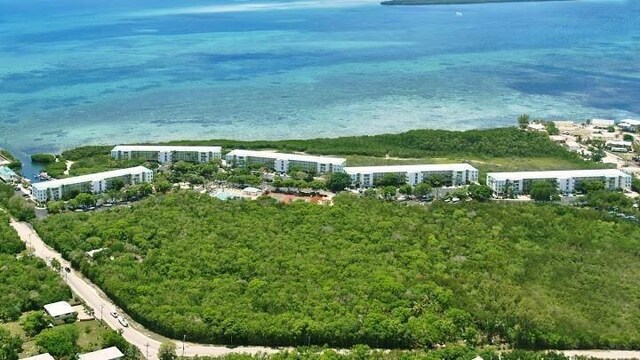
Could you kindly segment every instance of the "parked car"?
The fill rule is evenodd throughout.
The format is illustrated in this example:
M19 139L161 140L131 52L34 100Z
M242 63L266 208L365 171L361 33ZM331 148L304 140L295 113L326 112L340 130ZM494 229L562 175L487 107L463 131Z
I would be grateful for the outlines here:
M68 267L65 267L64 270L68 273L72 272L70 271L72 270Z
M121 316L118 317L118 322L124 327L128 327L129 325L126 319Z
M118 318L118 313L114 310L109 313L112 317L117 318Z

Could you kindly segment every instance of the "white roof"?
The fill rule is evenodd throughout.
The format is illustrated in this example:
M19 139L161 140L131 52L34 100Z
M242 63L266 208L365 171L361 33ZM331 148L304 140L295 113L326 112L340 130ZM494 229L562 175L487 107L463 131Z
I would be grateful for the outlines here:
M571 170L549 171L536 171L514 172L493 172L487 173L487 177L490 177L496 180L534 179L550 179L557 178L561 179L570 178L593 177L625 177L630 176L617 169L594 169L592 170Z
M344 171L349 174L368 173L390 173L413 172L438 171L476 171L478 170L469 164L461 163L455 164L431 164L409 165L398 165L376 166L349 167L345 167Z
M247 157L245 156L255 157L279 159L299 161L323 163L330 163L336 165L341 165L345 163L347 159L332 157L307 155L286 153L282 153L270 151L260 151L236 149L228 153L228 155L236 156L240 156Z
M628 174L640 174L640 167L623 167L625 168L621 168L620 170Z
M125 355L116 347L110 347L104 349L84 354L79 355L79 360L108 360L119 359Z
M196 152L221 152L222 148L219 146L182 146L160 145L117 145L111 151L154 151L165 152L180 151L185 152L189 151Z
M243 189L243 191L248 192L260 192L263 190L253 187L247 187Z
M545 126L543 124L539 123L531 123L527 126L530 128L535 129L545 129Z
M56 317L71 314L76 312L69 303L64 301L57 302L45 305L44 306L45 311L52 317Z
M92 258L93 258L94 255L107 249L108 248L99 248L97 249L91 250L86 252L86 255Z
M620 140L609 140L605 143L608 145L613 145L626 146L630 147L634 144L632 142Z
M640 126L640 120L629 119L625 119L621 121L620 124L635 126Z
M56 360L48 353L43 353L45 354L41 354L34 356L21 359L22 360Z
M45 190L49 188L86 182L99 181L104 179L118 177L126 175L137 174L145 172L152 172L151 170L143 166L139 166L135 167L109 171L73 177L42 182L33 184L33 187L38 190Z
M591 121L591 125L600 126L612 126L616 123L615 122L614 120L604 119L592 119Z

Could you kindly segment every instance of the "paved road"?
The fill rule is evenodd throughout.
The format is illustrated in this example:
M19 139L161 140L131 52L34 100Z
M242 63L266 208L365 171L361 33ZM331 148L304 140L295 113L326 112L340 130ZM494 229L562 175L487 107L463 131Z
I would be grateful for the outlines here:
M634 359L640 359L640 351L634 351L612 350L568 350L562 351L566 356L573 357L580 356L587 357L591 357L599 359L629 360Z
M161 336L154 334L131 321L132 327L122 327L118 321L108 313L114 309L120 314L125 314L113 304L102 291L78 273L73 270L69 273L62 276L74 293L93 309L98 319L101 315L106 324L113 329L121 329L126 340L137 347L146 358L153 360L157 360L157 353L161 342L155 339L161 338ZM48 263L52 259L57 259L63 267L70 267L69 262L63 259L60 254L46 245L28 223L12 221L11 225L28 247L33 249L34 254ZM196 344L186 342L184 354L188 356L220 356L231 353L273 353L281 350L267 347L237 347L232 349L222 346ZM569 356L589 356L604 359L640 359L640 351L592 350L572 350L568 351L559 351ZM182 341L175 341L178 354L182 355ZM153 334L151 338L148 334Z
M113 304L102 291L76 271L72 270L68 274L63 272L63 278L75 294L85 302L93 310L99 320L102 314L103 321L111 328L117 330L122 330L123 337L130 343L136 346L146 358L156 360L161 341L155 340L162 337L154 334L153 338L146 334L152 333L129 320L131 326L124 327L108 313L114 309L120 314L125 314ZM68 261L64 260L59 253L46 245L28 223L12 221L11 225L17 232L20 237L33 251L34 255L44 260L48 263L53 259L57 259L63 267L71 267ZM277 349L262 347L237 347L232 349L222 346L205 345L195 344L186 342L183 353L187 356L220 356L230 353L272 353L278 351ZM182 341L175 341L178 354L182 355Z

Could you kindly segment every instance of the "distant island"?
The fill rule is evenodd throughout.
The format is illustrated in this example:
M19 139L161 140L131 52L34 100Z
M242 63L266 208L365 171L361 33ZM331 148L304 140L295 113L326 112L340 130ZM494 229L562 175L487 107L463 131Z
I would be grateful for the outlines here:
M458 5L471 4L496 3L523 2L532 2L555 1L574 1L572 0L390 0L386 1L382 1L381 4L384 5L453 5L460 4Z

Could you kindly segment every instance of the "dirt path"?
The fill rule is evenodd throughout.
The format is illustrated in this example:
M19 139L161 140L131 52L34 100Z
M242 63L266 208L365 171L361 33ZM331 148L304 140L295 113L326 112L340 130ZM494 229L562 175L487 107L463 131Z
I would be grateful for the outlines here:
M74 163L74 162L70 160L66 160L65 162L66 168L64 172L62 173L65 175L69 175L69 170L70 172L71 167Z

